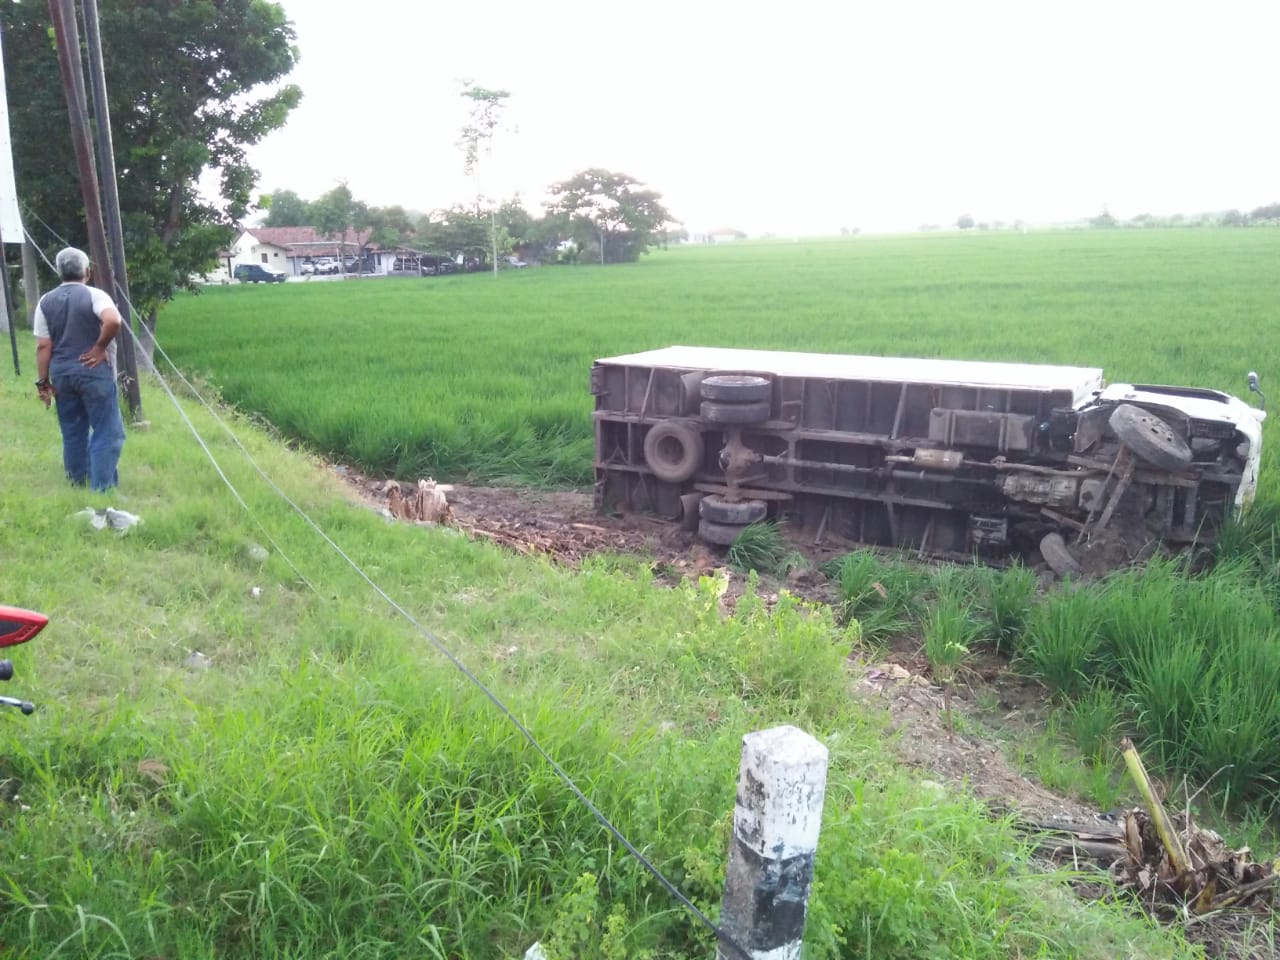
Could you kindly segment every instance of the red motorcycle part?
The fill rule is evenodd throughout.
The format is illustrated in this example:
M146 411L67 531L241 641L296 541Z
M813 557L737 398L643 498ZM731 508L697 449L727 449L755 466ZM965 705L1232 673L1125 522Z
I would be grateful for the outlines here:
M35 637L48 623L48 617L40 613L24 609L0 605L0 648L21 644Z

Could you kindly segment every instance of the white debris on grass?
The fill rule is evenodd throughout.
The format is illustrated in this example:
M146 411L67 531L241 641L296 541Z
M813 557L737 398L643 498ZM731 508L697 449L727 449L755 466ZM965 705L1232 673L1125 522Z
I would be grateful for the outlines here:
M87 519L94 528L100 530L109 527L121 533L142 522L142 518L137 515L110 507L99 510L87 506L84 510L72 515L74 517Z

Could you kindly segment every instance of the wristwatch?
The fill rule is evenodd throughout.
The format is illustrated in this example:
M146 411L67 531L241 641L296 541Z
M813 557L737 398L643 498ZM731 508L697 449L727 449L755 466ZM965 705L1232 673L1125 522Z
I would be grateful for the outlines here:
M50 380L47 376L34 382L37 388L43 388L52 385Z

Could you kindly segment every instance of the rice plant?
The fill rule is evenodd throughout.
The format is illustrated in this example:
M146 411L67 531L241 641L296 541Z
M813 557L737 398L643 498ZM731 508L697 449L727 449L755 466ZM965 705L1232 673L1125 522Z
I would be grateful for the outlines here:
M933 582L936 598L927 611L922 625L925 643L925 653L935 677L943 688L943 706L949 734L954 732L950 703L951 692L959 670L971 655L973 646L980 636L981 625L975 617L969 585L958 571L949 570L936 574Z
M1032 675L1044 682L1055 695L1068 699L1076 697L1088 688L1099 665L1098 655L1102 641L1096 595L1088 589L1070 589L1050 597L1034 608L1028 621L1020 658L1030 668Z
M1258 370L1280 369L1280 344L1258 333L1257 320L1280 302L1280 283L1272 266L1280 254L1280 237L1267 230L1183 230L1008 234L995 231L970 244L942 236L860 237L857 243L763 243L657 251L640 264L606 269L550 267L497 278L468 276L206 289L198 296L181 296L164 311L158 336L186 370L206 373L241 410L259 413L288 435L374 471L450 480L522 477L525 482L587 484L592 476L592 423L587 374L594 359L675 344L1077 364L1104 368L1112 381L1185 384L1242 392L1239 343L1248 343ZM1264 449L1263 501L1272 497L1275 453ZM1170 344L1196 343L1196 350L1171 349Z
M983 567L975 568L979 583L978 603L989 625L989 635L996 652L1008 655L1017 650L1035 602L1039 581L1036 574L1021 564L1016 562L1004 570Z
M902 564L883 560L872 551L855 551L826 566L825 571L838 582L840 590L840 612L842 620L858 622L863 637L874 642L908 632L913 625L912 612L928 581L927 574Z
M1095 682L1065 709L1064 725L1079 749L1096 764L1107 764L1114 759L1117 748L1117 736L1120 728L1122 707L1120 699L1112 688L1105 683Z

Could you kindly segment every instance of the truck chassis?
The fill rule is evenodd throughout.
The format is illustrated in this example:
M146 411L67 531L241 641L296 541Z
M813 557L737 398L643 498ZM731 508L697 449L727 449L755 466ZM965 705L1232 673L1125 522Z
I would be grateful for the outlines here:
M1176 547L1211 544L1225 520L1248 505L1256 488L1263 412L1226 393L1198 388L1104 383L1100 368L857 356L677 346L596 361L590 377L595 403L595 498L598 509L642 511L682 522L712 543L729 544L746 524L764 519L785 520L818 543L826 538L996 563L1038 554L1060 573L1075 573L1078 553L1105 536L1122 538L1132 553L1159 543Z

